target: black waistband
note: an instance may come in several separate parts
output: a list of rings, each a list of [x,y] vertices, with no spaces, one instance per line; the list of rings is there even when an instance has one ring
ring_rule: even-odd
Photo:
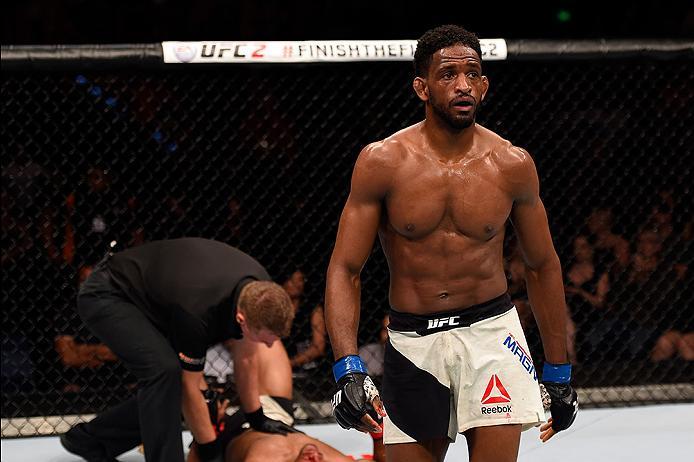
[[[467,327],[474,323],[509,311],[513,306],[509,294],[504,294],[489,301],[458,310],[434,313],[426,315],[420,315],[401,312],[391,309],[389,313],[390,321],[388,328],[394,331],[409,332],[415,332],[420,335],[424,335],[462,327]]]
[[[293,407],[293,400],[287,398],[275,396],[271,396],[271,397],[276,403],[280,405],[281,408],[291,416],[293,417],[294,410]]]

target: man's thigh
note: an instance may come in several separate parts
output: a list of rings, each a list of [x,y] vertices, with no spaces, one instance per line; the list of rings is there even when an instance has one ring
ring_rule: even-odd
[[[510,425],[501,425],[471,428],[463,433],[467,441],[470,462],[485,462],[489,461],[500,462],[516,462],[520,443],[521,428],[521,424],[512,424]]]
[[[446,454],[449,444],[449,439],[446,437],[419,442],[392,444],[387,444],[385,447],[387,462],[442,462]]]

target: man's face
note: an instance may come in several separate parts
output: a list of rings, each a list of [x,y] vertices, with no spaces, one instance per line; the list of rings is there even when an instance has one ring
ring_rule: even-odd
[[[482,75],[481,60],[475,51],[465,45],[455,45],[441,49],[434,54],[425,80],[427,101],[436,116],[456,130],[461,130],[470,126],[474,123],[479,106],[488,88],[488,79]]]
[[[574,242],[574,255],[578,261],[588,261],[592,259],[593,255],[593,251],[591,245],[585,237],[577,237]]]
[[[316,446],[312,444],[307,444],[301,449],[299,454],[295,462],[324,462],[324,456]]]
[[[288,278],[282,286],[291,298],[299,297],[303,294],[305,282],[305,278],[302,271],[297,270]]]
[[[662,247],[661,242],[659,236],[656,232],[652,231],[644,231],[638,236],[637,248],[637,252],[645,257],[649,257],[648,258],[656,256],[660,251]]]
[[[610,230],[612,225],[611,224],[612,219],[610,210],[596,210],[592,212],[588,219],[588,225],[589,231],[593,234],[597,234],[602,232],[606,232]]]

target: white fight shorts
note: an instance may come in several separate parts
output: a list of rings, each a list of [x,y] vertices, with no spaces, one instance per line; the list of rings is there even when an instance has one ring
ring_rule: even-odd
[[[487,302],[457,311],[423,315],[416,315],[390,310],[389,340],[386,345],[382,396],[388,416],[384,420],[384,444],[404,443],[446,437],[455,442],[456,435],[471,428],[507,424],[521,424],[524,431],[545,421],[536,372],[516,310],[507,294]]]

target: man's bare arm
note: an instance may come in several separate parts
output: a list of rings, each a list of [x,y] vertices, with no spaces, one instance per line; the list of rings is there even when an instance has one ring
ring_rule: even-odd
[[[211,422],[207,405],[201,392],[200,383],[202,379],[202,372],[195,372],[184,370],[182,372],[182,410],[184,418],[194,437],[195,441],[202,444],[211,442],[216,439],[216,434]]]
[[[242,410],[247,413],[255,411],[261,407],[259,396],[259,371],[256,350],[261,347],[260,343],[253,342],[244,338],[239,340],[232,340],[232,345],[231,349],[234,362],[234,377],[238,392]]]
[[[566,307],[560,262],[553,245],[544,206],[539,196],[539,182],[535,166],[529,154],[521,150],[514,150],[517,158],[511,171],[514,185],[514,205],[512,213],[512,219],[526,266],[526,281],[530,303],[541,334],[546,360],[555,364],[567,363],[566,340]]]
[[[327,275],[325,315],[327,328],[335,358],[357,354],[357,332],[360,310],[360,273],[369,256],[378,230],[382,209],[382,202],[388,189],[390,176],[385,150],[380,142],[366,147],[360,154],[353,172],[350,194],[341,215],[336,241],[328,269]]]

